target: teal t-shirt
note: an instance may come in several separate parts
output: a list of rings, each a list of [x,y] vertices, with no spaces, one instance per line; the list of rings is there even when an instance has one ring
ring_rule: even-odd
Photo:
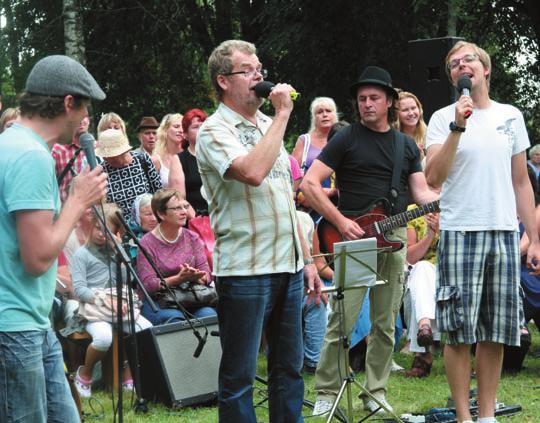
[[[25,272],[21,258],[16,227],[16,211],[25,210],[53,210],[56,217],[60,209],[59,192],[55,174],[54,161],[47,145],[43,139],[33,131],[18,124],[14,124],[0,135],[0,332],[9,332],[47,329],[51,325],[48,317],[52,306],[57,268],[56,262],[44,275],[36,277]]]

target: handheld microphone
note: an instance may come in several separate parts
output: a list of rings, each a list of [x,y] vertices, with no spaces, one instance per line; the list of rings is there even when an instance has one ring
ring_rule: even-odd
[[[457,88],[459,92],[461,95],[470,97],[471,90],[472,86],[471,78],[467,75],[463,75],[458,78],[457,84]],[[465,115],[465,119],[469,118],[472,113],[473,112],[468,112]]]
[[[86,156],[89,165],[92,170],[97,166],[97,162],[94,148],[95,140],[92,134],[85,132],[79,137],[79,142]]]
[[[261,81],[251,88],[259,98],[268,98],[268,97],[275,86],[275,84],[269,81]],[[290,94],[290,98],[295,102],[300,95],[301,94],[293,90]]]

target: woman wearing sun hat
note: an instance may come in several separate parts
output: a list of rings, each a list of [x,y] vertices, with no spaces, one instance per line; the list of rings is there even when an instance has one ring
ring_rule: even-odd
[[[114,129],[108,129],[99,134],[96,154],[104,159],[102,165],[104,170],[108,175],[109,185],[107,195],[108,202],[113,202],[119,205],[122,209],[124,216],[129,216],[134,200],[138,195],[146,193],[154,193],[162,188],[160,178],[152,161],[148,155],[133,152],[128,140],[122,131]]]

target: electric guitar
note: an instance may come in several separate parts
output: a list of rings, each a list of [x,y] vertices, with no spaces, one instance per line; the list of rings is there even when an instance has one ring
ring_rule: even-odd
[[[349,219],[357,223],[365,233],[361,238],[368,238],[375,237],[377,241],[377,247],[386,249],[393,252],[403,248],[403,242],[388,240],[385,235],[386,232],[405,225],[410,221],[429,213],[434,213],[439,212],[439,200],[418,207],[389,217],[384,214],[386,209],[384,205],[385,200],[379,200],[370,207],[368,213],[358,216],[345,216]],[[344,239],[339,231],[329,221],[322,219],[317,228],[321,251],[333,254],[333,243],[344,241]]]

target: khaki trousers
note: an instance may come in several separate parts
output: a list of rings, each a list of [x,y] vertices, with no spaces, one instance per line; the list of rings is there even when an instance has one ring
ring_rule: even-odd
[[[378,392],[385,394],[390,371],[394,342],[394,337],[396,317],[400,307],[403,293],[404,266],[406,253],[406,228],[399,228],[387,234],[389,239],[403,241],[405,245],[401,250],[393,253],[379,253],[377,266],[379,275],[389,283],[382,285],[377,285],[370,290],[370,316],[372,325],[366,358],[366,377],[364,385],[368,391],[373,394]],[[350,373],[345,368],[343,350],[339,337],[340,316],[338,304],[334,300],[333,310],[329,317],[329,321],[322,351],[315,377],[315,389],[318,393],[317,398],[334,402],[341,385],[342,379]],[[352,330],[357,320],[367,289],[363,288],[344,291],[345,314],[342,318],[344,326],[344,334],[350,339]]]

